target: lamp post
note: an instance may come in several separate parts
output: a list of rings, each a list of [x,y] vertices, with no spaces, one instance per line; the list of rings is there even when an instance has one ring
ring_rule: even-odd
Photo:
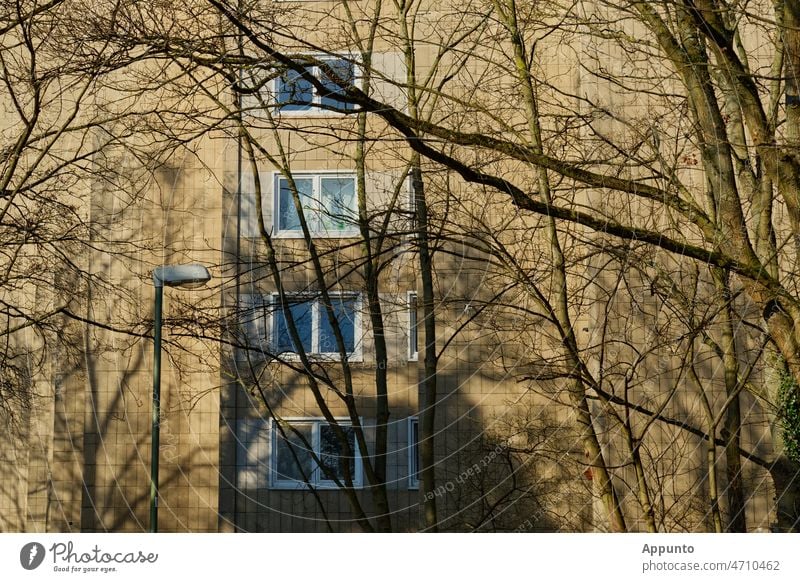
[[[160,266],[154,269],[152,275],[155,292],[154,319],[154,353],[153,376],[152,419],[151,448],[150,496],[150,525],[149,530],[152,534],[158,531],[158,484],[160,433],[160,386],[161,364],[161,341],[162,319],[163,287],[195,288],[202,286],[210,280],[211,276],[207,268],[198,264],[188,264],[186,265],[168,265]]]

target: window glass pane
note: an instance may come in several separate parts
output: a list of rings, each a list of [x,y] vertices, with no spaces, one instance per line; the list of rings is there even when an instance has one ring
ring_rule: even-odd
[[[279,220],[278,229],[282,231],[301,231],[300,222],[294,202],[291,188],[287,179],[283,178],[279,178]],[[309,226],[313,228],[313,204],[313,178],[295,178],[294,180],[305,216],[308,221],[312,222]]]
[[[303,348],[308,354],[312,349],[312,303],[305,301],[291,301],[288,308],[294,321]],[[275,350],[277,353],[286,352],[297,352],[291,338],[286,315],[280,306],[279,298],[276,298],[275,323]]]
[[[419,440],[418,431],[419,427],[418,420],[415,419],[410,422],[409,446],[411,447],[410,454],[410,476],[412,480],[419,481]]]
[[[313,87],[311,83],[301,77],[299,73],[293,70],[289,70],[277,80],[277,101],[281,111],[291,111],[306,110],[310,109],[313,101]],[[310,67],[306,69],[311,71]]]
[[[342,448],[333,428],[327,422],[320,424],[320,452],[319,456],[321,465],[343,482],[344,478],[344,474],[340,467],[340,459],[343,455]],[[342,426],[342,430],[344,431],[351,450],[355,456],[355,435],[352,427]],[[356,477],[355,472],[355,457],[350,457],[349,463],[351,478],[355,481]],[[333,479],[328,479],[321,466],[320,471],[320,481],[330,481]]]
[[[285,431],[288,438],[284,439],[276,427],[275,434],[275,453],[276,457],[275,464],[275,481],[292,481],[304,484],[303,473],[311,481],[313,468],[313,456],[299,435],[287,427]],[[305,439],[309,446],[313,446],[312,441],[312,425],[308,424],[292,425]],[[293,449],[297,459],[292,453]]]
[[[328,91],[320,95],[320,101],[323,106],[333,107],[339,109],[350,110],[354,110],[354,105],[337,99],[337,96],[343,95],[343,88],[354,84],[355,80],[355,69],[353,63],[347,61],[342,59],[325,60],[325,63],[331,70],[333,74],[341,80],[339,84],[329,76],[322,72],[319,78]]]
[[[415,294],[409,294],[408,298],[409,320],[409,357],[416,357],[418,353],[418,331],[417,308],[417,295]]]
[[[338,326],[343,337],[346,353],[353,353],[355,349],[355,329],[356,307],[356,298],[348,297],[332,297],[331,301],[333,310],[338,322]],[[319,313],[319,353],[338,353],[338,346],[324,306],[320,300]]]
[[[356,217],[355,180],[351,177],[321,177],[321,204],[323,211],[321,221],[323,230],[331,233],[352,230],[355,226],[354,222]]]

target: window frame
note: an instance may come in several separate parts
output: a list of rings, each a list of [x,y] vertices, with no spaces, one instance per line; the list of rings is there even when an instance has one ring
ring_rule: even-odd
[[[417,490],[420,488],[419,469],[419,416],[411,416],[407,418],[407,441],[408,445],[407,450],[408,486],[408,490]],[[417,429],[417,438],[415,443],[412,436],[414,425]]]
[[[413,174],[413,170],[409,170],[405,179],[406,197],[406,208],[409,218],[407,222],[409,227],[407,235],[411,240],[416,239],[418,234],[417,211],[417,205],[416,190],[414,186]]]
[[[306,356],[310,359],[320,361],[338,361],[340,357],[339,352],[320,352],[314,349],[319,347],[319,317],[326,317],[321,306],[322,297],[318,294],[312,293],[300,292],[298,293],[287,293],[287,297],[290,301],[296,298],[307,298],[312,304],[312,327],[311,331],[312,343],[312,349],[306,352]],[[339,298],[351,298],[355,300],[354,305],[353,323],[354,331],[354,351],[347,354],[349,362],[361,362],[363,357],[362,348],[362,296],[360,292],[339,291],[327,293],[332,300]],[[276,313],[281,309],[279,293],[274,292],[269,295],[271,303],[269,327],[269,345],[276,349],[278,345]],[[300,359],[298,352],[281,352],[281,358],[296,361]]]
[[[340,231],[329,231],[314,222],[322,222],[316,217],[305,215],[312,238],[330,239],[353,238],[359,236],[359,227],[356,223],[358,216],[358,201],[357,180],[355,172],[335,170],[321,170],[317,171],[306,171],[292,172],[291,176],[293,180],[312,178],[312,199],[315,204],[314,213],[320,216],[324,215],[326,209],[322,206],[321,193],[322,179],[331,177],[352,179],[353,185],[353,206],[352,210],[354,222],[347,229]],[[281,207],[280,199],[281,189],[281,180],[290,180],[285,174],[279,171],[274,171],[272,182],[273,195],[272,200],[273,204],[272,223],[274,238],[297,239],[305,238],[302,229],[296,230],[280,229]]]
[[[304,481],[283,480],[279,479],[277,468],[278,461],[277,444],[281,438],[276,420],[271,417],[269,432],[270,437],[269,452],[269,471],[268,488],[278,490],[307,490],[307,485]],[[320,427],[324,424],[330,425],[324,417],[287,417],[280,420],[291,425],[311,425],[312,431],[311,445],[315,456],[319,459],[321,455]],[[335,482],[324,478],[324,474],[322,470],[312,457],[311,461],[314,465],[308,482],[313,488],[322,490],[339,489]],[[362,455],[357,442],[354,438],[354,455],[353,488],[358,489],[364,488]],[[341,427],[352,427],[352,423],[349,417],[333,417]]]
[[[355,103],[349,104],[353,108],[342,112],[321,107],[322,97],[312,85],[312,100],[308,109],[287,109],[278,101],[278,97],[281,92],[281,82],[283,75],[277,75],[270,83],[270,88],[273,98],[275,114],[279,116],[298,117],[342,116],[359,112],[359,108]],[[344,61],[353,67],[353,76],[352,85],[358,87],[362,79],[361,69],[352,53],[328,54],[309,53],[295,55],[296,58],[309,58],[325,63],[329,61]],[[311,73],[317,80],[322,80],[322,72],[319,66],[315,64],[306,65],[311,68]]]

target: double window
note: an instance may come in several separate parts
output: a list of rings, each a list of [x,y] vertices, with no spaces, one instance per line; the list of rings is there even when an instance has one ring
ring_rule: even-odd
[[[302,236],[301,222],[295,197],[299,203],[304,218],[311,233],[316,236],[331,237],[352,236],[358,233],[356,220],[357,208],[355,176],[351,174],[329,173],[292,173],[292,181],[281,175],[275,175],[275,230],[279,235]]]
[[[349,103],[343,99],[346,88],[355,84],[357,69],[353,62],[345,58],[339,57],[322,56],[315,59],[322,65],[314,64],[304,65],[302,74],[296,70],[289,70],[275,80],[275,98],[280,113],[305,113],[323,110],[341,112],[352,111],[356,108],[353,103]],[[305,74],[318,79],[323,87],[324,91],[318,91]]]
[[[239,483],[244,489],[304,489],[309,485],[321,489],[338,487],[337,483],[346,485],[345,472],[349,471],[353,486],[358,488],[363,486],[363,464],[360,450],[349,418],[337,418],[336,422],[341,430],[341,434],[322,417],[296,417],[280,420],[280,427],[275,420],[257,419],[240,419],[237,423],[237,436],[241,448],[236,457]],[[419,438],[417,417],[410,417],[406,419],[407,435],[406,446],[398,450],[408,462],[407,488],[419,489]]]
[[[255,294],[242,296],[241,324],[248,347],[261,349],[268,353],[276,354],[299,353],[301,346],[306,355],[337,358],[341,352],[326,308],[321,297],[302,294],[288,295],[288,307],[284,310],[277,294],[265,296]],[[361,330],[360,299],[359,294],[330,293],[331,306],[345,351],[351,359],[357,359],[360,355]],[[290,331],[289,314],[294,323],[299,344],[295,342]]]
[[[348,467],[354,487],[360,487],[362,483],[362,464],[356,443],[354,430],[348,421],[337,421],[349,448],[349,456],[343,444],[341,436],[336,434],[335,428],[323,419],[304,419],[289,420],[282,427],[282,432],[273,421],[272,439],[270,487],[282,489],[298,489],[305,488],[307,483],[320,488],[330,488],[337,487],[336,480],[345,486],[345,466]]]
[[[274,313],[272,346],[277,353],[287,352],[298,353],[301,346],[305,353],[311,355],[337,357],[340,350],[328,311],[320,297],[311,298],[302,296],[290,297],[288,306],[285,310],[281,308],[279,298],[276,294],[273,299],[276,306]],[[331,306],[345,351],[349,355],[358,355],[360,340],[360,300],[357,295],[331,294]],[[296,344],[290,332],[288,312],[290,313],[296,329],[300,346]]]

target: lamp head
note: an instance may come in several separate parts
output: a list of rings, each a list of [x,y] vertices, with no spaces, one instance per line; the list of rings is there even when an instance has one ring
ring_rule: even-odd
[[[211,275],[206,267],[196,263],[191,264],[179,265],[165,265],[154,268],[152,275],[155,287],[179,287],[188,289],[201,287],[211,280]]]

